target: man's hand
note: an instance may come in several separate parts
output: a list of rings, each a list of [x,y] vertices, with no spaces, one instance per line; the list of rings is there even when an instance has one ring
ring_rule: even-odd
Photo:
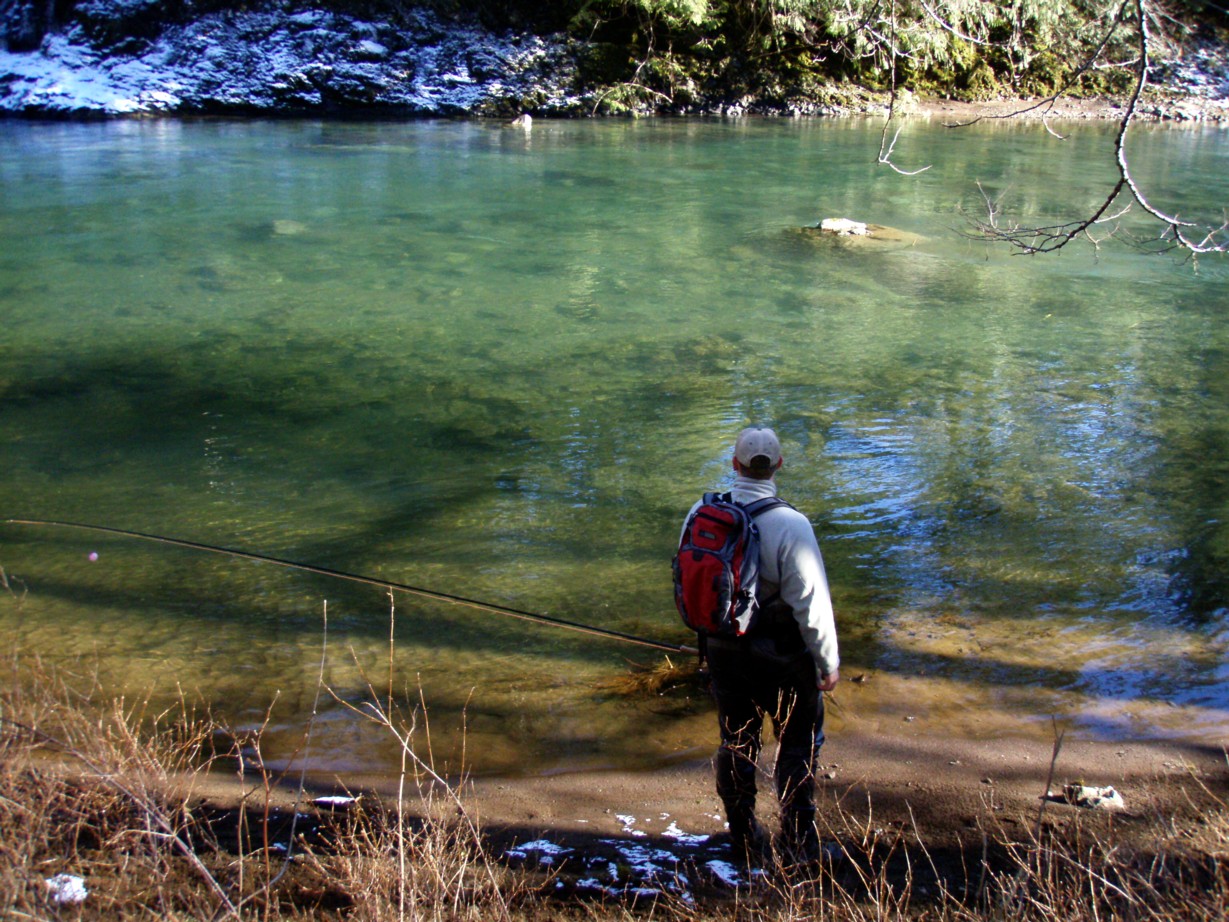
[[[818,687],[821,692],[830,692],[835,688],[840,678],[839,669],[835,669],[831,674],[821,677],[818,683]]]

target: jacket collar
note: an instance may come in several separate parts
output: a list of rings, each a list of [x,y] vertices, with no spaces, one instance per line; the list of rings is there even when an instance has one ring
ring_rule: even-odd
[[[737,475],[731,487],[731,492],[735,500],[741,503],[747,503],[768,497],[773,497],[777,495],[777,487],[774,479],[760,480]]]

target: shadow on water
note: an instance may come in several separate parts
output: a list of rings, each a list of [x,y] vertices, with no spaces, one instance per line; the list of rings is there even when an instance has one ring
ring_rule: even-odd
[[[21,133],[31,147],[1,208],[0,289],[7,299],[0,368],[0,507],[9,515],[96,522],[319,564],[652,636],[687,640],[670,606],[668,562],[682,514],[700,489],[728,482],[728,442],[744,422],[772,420],[788,446],[781,492],[814,517],[837,598],[846,663],[894,676],[941,676],[959,701],[1007,690],[1018,713],[1045,713],[1057,700],[1196,704],[1222,715],[1229,695],[1215,695],[1229,583],[1229,472],[1223,277],[1130,262],[1117,252],[1024,264],[950,238],[950,204],[968,191],[968,177],[1036,176],[1037,210],[1082,201],[1070,184],[1097,171],[1047,140],[1034,159],[1028,130],[983,135],[933,159],[959,178],[870,176],[865,155],[879,139],[853,122],[792,124],[554,125],[525,136],[454,125],[134,126]],[[302,711],[321,642],[321,602],[328,598],[339,688],[362,690],[351,660],[377,670],[389,635],[388,601],[380,592],[152,547],[3,530],[0,564],[32,587],[14,631],[56,649],[105,658],[119,677],[192,678],[245,708],[279,690]],[[423,684],[453,717],[470,707],[491,749],[507,726],[531,765],[557,767],[570,739],[581,762],[635,758],[636,736],[669,738],[650,761],[694,746],[692,719],[607,700],[594,689],[623,666],[624,650],[408,600],[397,602],[398,685]],[[920,245],[873,252],[800,240],[795,228],[831,213],[865,217],[927,235]],[[337,716],[338,760],[350,727]],[[140,169],[115,170],[116,150]],[[491,763],[517,763],[508,746]]]
[[[184,537],[407,582],[583,620],[609,613],[585,611],[586,586],[543,585],[530,571],[515,571],[518,579],[484,578],[473,571],[491,566],[490,550],[469,543],[474,525],[457,526],[472,518],[488,529],[491,504],[511,499],[516,520],[600,492],[586,483],[609,458],[575,458],[580,467],[547,463],[554,480],[534,476],[542,449],[536,434],[557,422],[435,366],[402,383],[401,369],[349,361],[301,372],[272,361],[277,349],[232,350],[218,354],[206,344],[173,360],[157,353],[96,354],[26,380],[8,381],[4,399],[14,413],[60,414],[77,407],[78,427],[73,444],[33,438],[21,445],[11,477],[37,475],[74,487],[79,476],[106,478],[107,471],[155,459],[160,476],[173,469],[190,495],[222,499],[215,521],[168,509],[169,532]],[[960,440],[944,505],[895,499],[871,528],[877,500],[817,515],[836,587],[853,616],[844,628],[846,659],[908,674],[920,670],[949,676],[952,682],[1043,689],[1043,700],[1056,690],[1120,700],[1165,700],[1173,690],[1130,681],[1132,670],[1033,667],[985,656],[945,656],[893,645],[879,637],[882,617],[926,584],[895,557],[901,538],[947,564],[937,569],[935,591],[1020,622],[1035,618],[1035,606],[1080,600],[1084,587],[1061,588],[1051,568],[1006,576],[957,564],[973,533],[985,532],[983,553],[1024,533],[1033,506],[1004,501],[993,461],[997,448],[993,419],[970,427],[966,402],[952,404],[952,425]],[[336,587],[298,576],[228,581],[229,565],[186,562],[101,582],[61,572],[38,578],[38,595],[79,608],[113,609],[149,619],[224,623],[236,618],[253,632],[314,637],[320,629],[314,613],[290,616],[276,596],[331,598],[346,614],[338,624],[350,642],[373,644],[387,639],[386,606],[378,591]],[[499,656],[527,641],[510,625],[506,630],[460,614],[438,618],[441,629],[425,629],[419,616],[402,621],[398,636],[441,658]],[[572,583],[609,560],[609,545],[575,540],[577,525],[558,520],[538,533],[518,524],[494,527],[506,557],[544,561],[566,553],[567,565],[555,574]],[[310,503],[318,502],[319,484],[345,484],[346,494],[361,500],[347,510],[344,534],[297,526],[267,496],[248,509],[251,465],[280,468],[279,484]],[[637,537],[619,549],[620,564],[635,568],[667,559],[678,510],[642,506],[623,492],[601,509]],[[68,489],[46,515],[154,531],[146,521],[133,521],[124,498]],[[622,655],[608,646],[544,638],[531,644],[538,669],[605,666]],[[645,350],[650,360],[665,348],[672,358],[724,375],[737,347],[719,336]],[[875,441],[841,437],[848,406],[824,423],[828,455],[836,465],[856,459],[866,487],[865,458],[891,459]],[[213,420],[232,420],[230,460],[221,465],[239,485],[217,491],[207,449]],[[679,634],[672,618],[644,623],[622,602],[609,626],[652,636]],[[1224,581],[1213,561],[1199,568],[1195,552],[1177,564],[1197,571],[1189,583],[1214,603]],[[328,422],[370,413],[343,438],[315,438]],[[1216,435],[1202,432],[1191,449],[1176,442],[1174,469],[1201,471],[1184,458]],[[431,689],[445,710],[465,708],[467,699],[441,686]],[[485,702],[479,708],[484,717],[513,719],[518,708]],[[902,411],[883,400],[888,388],[869,390],[878,414]],[[611,738],[601,748],[634,759],[634,746]],[[914,474],[885,467],[885,486],[894,488]],[[293,445],[270,451],[270,426]],[[30,562],[53,541],[27,542]],[[1220,490],[1214,474],[1193,474],[1207,488]],[[647,383],[639,399],[663,412]],[[300,342],[298,346],[324,355],[333,345]],[[61,540],[83,553],[98,541]],[[525,576],[536,586],[528,604],[521,597]],[[351,401],[358,387],[385,396]],[[6,542],[6,556],[20,551],[20,544]],[[310,457],[309,465],[293,466],[294,456]],[[990,599],[1011,600],[988,610]],[[484,472],[493,458],[499,473]],[[482,466],[481,479],[466,476]]]

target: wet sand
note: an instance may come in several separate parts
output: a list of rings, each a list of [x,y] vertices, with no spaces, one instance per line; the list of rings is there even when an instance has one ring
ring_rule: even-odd
[[[1052,789],[1057,793],[1067,784],[1112,786],[1124,796],[1125,814],[1135,816],[1173,809],[1187,797],[1183,791],[1205,785],[1223,795],[1229,788],[1223,740],[1204,744],[1136,742],[1107,743],[1065,738],[1055,762],[1053,741],[1020,738],[969,740],[901,730],[895,733],[848,731],[830,735],[824,750],[818,796],[821,825],[835,829],[851,818],[876,817],[879,824],[914,825],[928,843],[945,843],[992,817],[1018,824],[1036,816],[1054,763]],[[651,837],[662,835],[672,823],[689,834],[716,835],[725,830],[719,802],[713,790],[711,762],[703,760],[652,772],[598,772],[515,779],[478,779],[472,783],[471,800],[485,827],[501,829],[520,837],[618,836],[627,832],[625,817],[636,817],[635,828]],[[762,782],[759,812],[766,823],[772,823],[771,788],[766,778]],[[1084,808],[1054,803],[1046,808],[1057,814],[1087,812]]]
[[[965,739],[908,723],[886,728],[869,723],[829,733],[817,786],[818,820],[826,842],[849,842],[886,829],[950,854],[980,849],[983,835],[1027,838],[1038,823],[1042,805],[1049,830],[1113,829],[1117,841],[1139,845],[1155,839],[1157,824],[1197,823],[1201,813],[1229,801],[1229,777],[1224,738],[1200,742],[1088,741],[1068,731],[1055,759],[1053,738],[1010,736],[993,739]],[[473,778],[459,791],[467,813],[479,823],[497,856],[517,856],[517,846],[559,848],[579,870],[619,858],[625,845],[657,851],[667,859],[699,862],[723,855],[724,820],[714,789],[710,759],[704,758],[652,771],[589,771],[542,776]],[[339,793],[396,801],[396,778],[317,778],[309,780],[304,799]],[[1121,809],[1094,810],[1058,801],[1068,783],[1114,788],[1124,799]],[[242,793],[235,779],[215,775],[193,782],[197,797],[223,809],[237,806]],[[775,824],[770,779],[763,777],[758,812],[766,826]],[[273,805],[287,810],[296,804],[296,790],[286,786],[274,792]],[[767,744],[762,764],[770,772],[773,745]],[[436,794],[435,803],[454,813],[452,802]],[[419,808],[416,792],[406,798],[411,813]],[[530,862],[555,860],[531,849]]]

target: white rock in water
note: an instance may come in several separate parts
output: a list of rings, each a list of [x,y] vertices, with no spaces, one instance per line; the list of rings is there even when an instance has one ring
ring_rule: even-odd
[[[532,117],[527,112],[517,117],[510,123],[511,127],[521,128],[527,131],[532,129]]]
[[[843,236],[868,236],[870,232],[868,225],[864,223],[842,218],[830,218],[821,220],[820,227],[822,231]]]

